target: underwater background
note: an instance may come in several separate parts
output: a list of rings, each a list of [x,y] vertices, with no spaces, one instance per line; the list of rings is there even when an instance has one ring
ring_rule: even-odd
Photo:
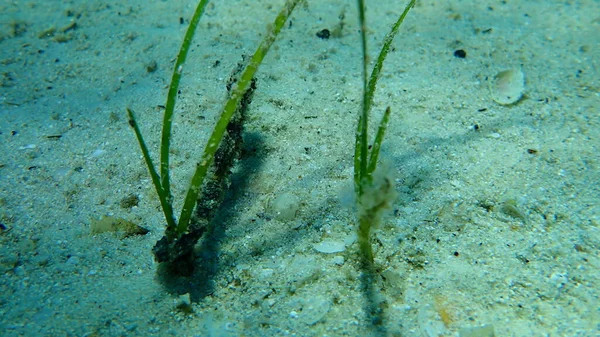
[[[124,108],[134,109],[153,157],[158,158],[162,115],[173,66],[196,1],[142,0],[0,1],[0,336],[600,336],[600,0],[496,1],[418,0],[403,24],[384,65],[372,111],[377,122],[388,105],[393,113],[380,156],[397,189],[397,199],[372,238],[378,274],[371,288],[364,285],[358,253],[352,179],[355,129],[362,96],[360,36],[355,1],[309,0],[297,7],[258,71],[256,90],[248,111],[244,153],[233,172],[231,186],[217,218],[196,248],[198,265],[192,277],[161,277],[151,249],[164,233],[165,219]],[[192,174],[227,94],[226,84],[239,63],[254,50],[285,1],[210,1],[202,18],[184,68],[175,113],[171,154],[171,174],[175,208],[179,210]],[[384,37],[409,1],[366,1],[370,59],[376,56]]]

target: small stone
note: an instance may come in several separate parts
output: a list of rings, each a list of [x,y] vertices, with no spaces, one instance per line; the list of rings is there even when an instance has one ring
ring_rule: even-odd
[[[330,29],[322,29],[322,30],[316,33],[316,36],[321,39],[329,39],[329,38],[331,34],[329,30]]]
[[[158,67],[157,62],[155,60],[151,60],[153,61],[148,62],[145,67],[146,67],[146,70],[148,73],[152,73],[156,71]]]
[[[462,49],[461,49],[454,51],[454,56],[458,58],[465,58],[467,55],[466,51]]]
[[[71,265],[78,265],[80,261],[79,257],[75,256],[71,256],[66,260],[66,264]]]
[[[338,256],[340,255],[333,257],[333,262],[334,264],[339,266],[343,265],[345,261],[343,256]]]
[[[129,195],[121,199],[119,203],[121,208],[126,209],[130,209],[136,206],[138,206],[139,202],[139,197],[135,194],[129,194]]]

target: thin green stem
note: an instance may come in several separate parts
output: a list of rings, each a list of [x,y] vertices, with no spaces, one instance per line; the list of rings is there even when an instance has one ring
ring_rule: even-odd
[[[241,100],[248,88],[258,68],[289,16],[300,0],[288,0],[286,4],[273,23],[272,28],[267,34],[255,52],[233,89],[230,96],[210,137],[198,164],[187,193],[181,213],[177,230],[178,235],[182,234],[186,232],[199,194],[205,177],[212,162],[228,125]]]
[[[387,107],[385,111],[381,121],[379,125],[375,140],[372,148],[370,152],[369,163],[367,171],[367,175],[370,177],[374,172],[377,166],[377,163],[381,147],[389,121],[391,113],[391,108]]]
[[[176,60],[168,93],[163,120],[163,124],[160,154],[160,170],[161,184],[162,188],[168,196],[169,202],[172,203],[172,198],[170,186],[169,163],[169,155],[171,132],[174,109],[180,81],[185,61],[200,18],[203,13],[208,0],[201,0],[198,4],[189,25]]]
[[[386,36],[382,47],[370,76],[367,71],[368,55],[367,51],[366,34],[365,9],[364,0],[358,0],[358,8],[363,61],[363,86],[362,109],[357,127],[355,140],[354,175],[355,190],[359,215],[358,242],[365,266],[372,266],[373,254],[370,242],[370,232],[372,227],[380,221],[381,213],[388,205],[387,200],[391,195],[387,192],[383,201],[375,205],[369,205],[377,192],[381,195],[383,186],[373,186],[373,174],[376,169],[381,146],[390,117],[391,111],[390,107],[387,108],[379,125],[372,149],[369,157],[368,148],[368,120],[373,101],[377,83],[392,42],[409,10],[414,6],[416,0],[411,0],[390,31]],[[387,188],[391,185],[386,184]]]
[[[389,33],[385,36],[383,45],[378,56],[374,67],[371,73],[367,87],[366,96],[366,104],[367,114],[369,113],[373,102],[374,94],[379,77],[383,67],[383,63],[385,60],[389,52],[389,50],[394,39],[409,10],[415,5],[416,0],[411,0],[393,26]]]
[[[150,173],[154,185],[156,189],[167,224],[167,231],[176,229],[176,223],[173,214],[172,205],[168,197],[170,197],[163,188],[160,181],[160,178],[151,159],[148,149],[136,121],[133,111],[127,108],[128,117],[130,126],[133,127],[134,131],[142,152],[145,161]]]
[[[367,169],[368,147],[368,121],[369,105],[367,88],[368,70],[367,71],[368,63],[368,57],[366,37],[366,30],[365,9],[364,0],[358,0],[359,14],[359,19],[361,34],[361,46],[363,58],[363,67],[362,71],[363,87],[362,112],[359,122],[359,128],[357,137],[360,137],[359,145],[360,145],[359,155],[358,180],[358,188],[359,196],[362,195],[363,190],[362,185],[366,175]]]

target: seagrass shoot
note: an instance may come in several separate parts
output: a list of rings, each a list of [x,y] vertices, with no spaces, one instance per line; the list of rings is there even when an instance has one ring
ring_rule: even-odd
[[[186,59],[200,19],[209,0],[200,0],[194,12],[176,59],[167,97],[163,119],[160,149],[159,171],[154,164],[137,122],[133,111],[127,107],[129,123],[133,129],[158,196],[166,222],[165,235],[156,245],[153,250],[156,260],[162,262],[177,263],[183,261],[188,264],[192,258],[193,247],[206,229],[206,223],[215,215],[216,207],[222,200],[212,200],[222,198],[227,187],[227,174],[241,152],[242,140],[241,134],[244,120],[244,109],[253,88],[253,78],[267,53],[290,15],[300,0],[288,0],[269,27],[262,41],[230,88],[227,100],[209,137],[187,190],[179,218],[175,217],[173,209],[173,197],[171,191],[169,165],[169,154],[172,125],[177,94]],[[192,213],[196,208],[196,216]]]
[[[368,269],[372,269],[374,260],[370,238],[371,234],[371,229],[376,227],[381,221],[384,211],[390,208],[396,196],[392,177],[382,169],[378,167],[379,154],[391,114],[391,107],[387,107],[378,126],[373,145],[369,148],[369,138],[368,134],[370,113],[378,80],[381,74],[384,62],[389,52],[391,44],[407,14],[415,4],[416,0],[411,0],[387,34],[372,71],[368,75],[368,58],[366,36],[365,0],[358,0],[358,9],[362,54],[362,75],[363,89],[362,106],[357,124],[354,159],[354,187],[357,205],[358,229],[358,243],[363,265]]]

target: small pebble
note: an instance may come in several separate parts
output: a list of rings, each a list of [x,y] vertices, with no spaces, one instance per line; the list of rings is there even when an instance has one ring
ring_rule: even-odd
[[[458,58],[465,58],[467,54],[463,49],[459,49],[454,52],[454,56]]]

